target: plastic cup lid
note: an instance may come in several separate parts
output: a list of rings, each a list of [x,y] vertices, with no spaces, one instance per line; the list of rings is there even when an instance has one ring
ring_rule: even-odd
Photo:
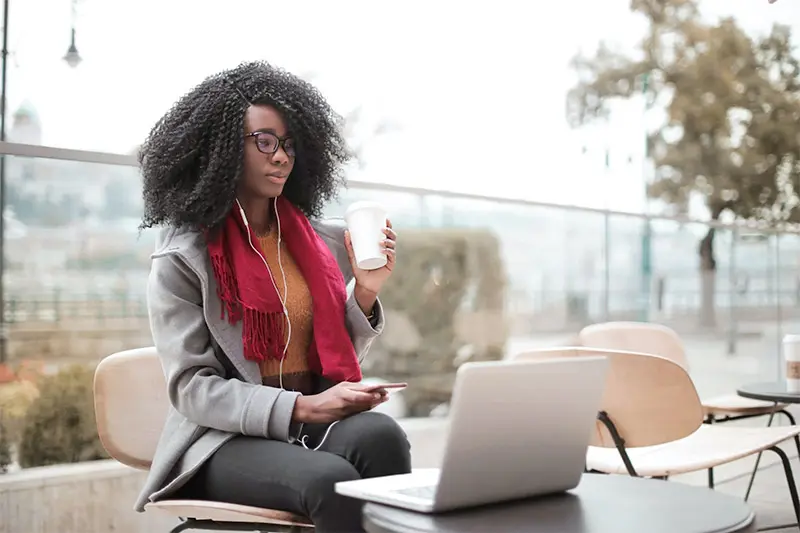
[[[346,211],[345,217],[349,216],[351,213],[363,209],[377,209],[384,210],[383,206],[377,202],[371,201],[358,201],[351,204]]]

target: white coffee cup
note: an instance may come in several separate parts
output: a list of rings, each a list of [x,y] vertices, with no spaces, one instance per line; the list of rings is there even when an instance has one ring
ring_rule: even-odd
[[[792,334],[784,335],[783,342],[783,354],[785,365],[786,386],[788,392],[796,392],[800,393],[800,335]]]
[[[382,242],[386,237],[382,230],[386,227],[387,211],[379,203],[368,201],[361,201],[351,204],[348,208],[344,217],[348,227],[357,266],[365,270],[373,270],[381,268],[387,264],[387,258],[382,249]]]

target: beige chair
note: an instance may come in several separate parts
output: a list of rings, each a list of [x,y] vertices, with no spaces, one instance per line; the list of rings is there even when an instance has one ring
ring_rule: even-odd
[[[783,465],[795,513],[800,523],[800,502],[788,455],[777,445],[800,434],[800,427],[739,427],[703,424],[704,411],[691,378],[683,367],[664,357],[642,353],[581,347],[536,350],[516,355],[514,360],[591,356],[601,355],[609,358],[609,371],[606,378],[606,387],[586,463],[587,470],[610,474],[624,474],[665,479],[673,475],[708,469],[768,450],[777,454]]]
[[[579,334],[578,338],[581,346],[633,351],[656,354],[674,361],[689,371],[689,365],[681,339],[674,330],[660,324],[637,322],[608,322],[585,327]],[[719,422],[782,413],[795,425],[794,418],[786,409],[788,405],[744,398],[736,394],[728,394],[702,400],[705,416],[715,422]]]
[[[689,372],[689,365],[681,339],[675,331],[660,324],[637,322],[607,322],[585,327],[578,335],[580,345],[588,347],[631,351],[655,354],[669,359],[680,365]],[[771,426],[775,415],[781,413],[795,426],[795,418],[787,411],[787,405],[744,398],[734,393],[702,400],[706,423],[717,423],[763,416],[768,416],[767,427]],[[750,492],[761,460],[761,453],[759,453],[745,493],[745,500],[749,499]],[[708,487],[714,488],[714,468],[708,470]],[[800,456],[800,439],[795,438],[795,443]]]
[[[98,433],[104,447],[111,457],[124,464],[140,470],[149,469],[169,407],[164,375],[154,347],[124,351],[108,356],[101,361],[96,370],[94,384],[94,399]],[[281,511],[202,500],[166,500],[147,504],[146,511],[157,510],[169,513],[183,520],[170,533],[193,529],[202,530],[281,532],[313,531],[313,527],[306,518]]]

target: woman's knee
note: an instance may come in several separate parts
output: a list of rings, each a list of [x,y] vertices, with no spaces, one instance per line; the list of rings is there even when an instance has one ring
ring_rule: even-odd
[[[410,470],[410,444],[406,434],[399,424],[391,417],[382,413],[372,412],[365,412],[352,417],[353,427],[349,428],[357,442],[356,446],[361,454],[367,454],[374,458],[385,457],[387,461],[395,463],[398,473]]]
[[[360,475],[354,466],[341,457],[323,452],[312,452],[326,454],[326,460],[315,469],[312,475],[305,476],[299,494],[304,511],[319,530],[336,532],[343,531],[360,531],[361,511],[362,503],[358,500],[341,496],[335,492],[335,483],[360,479]]]
[[[332,455],[330,461],[326,461],[323,468],[315,471],[305,480],[302,491],[304,500],[312,507],[335,495],[335,487],[336,483],[360,479],[359,471],[350,463],[342,458]]]

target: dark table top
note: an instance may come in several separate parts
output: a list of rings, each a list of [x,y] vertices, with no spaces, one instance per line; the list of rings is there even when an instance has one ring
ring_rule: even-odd
[[[768,382],[756,383],[744,385],[738,388],[737,394],[743,397],[752,399],[761,400],[779,403],[800,403],[800,392],[788,392],[785,380],[784,381]]]
[[[750,507],[740,499],[702,487],[696,487],[675,482],[636,478],[618,475],[584,474],[580,485],[574,490],[555,495],[434,515],[428,515],[372,503],[364,506],[364,526],[368,533],[512,533],[677,533],[751,533],[756,531],[754,514]]]

